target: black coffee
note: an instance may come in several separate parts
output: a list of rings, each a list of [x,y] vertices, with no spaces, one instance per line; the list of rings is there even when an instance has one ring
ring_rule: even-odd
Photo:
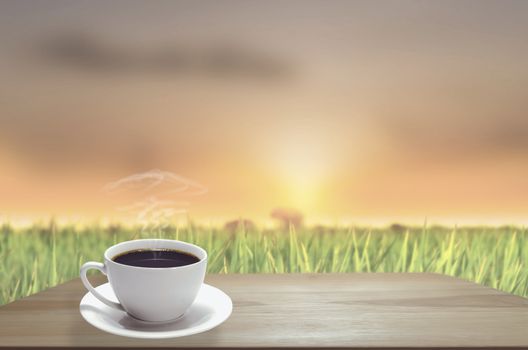
[[[176,250],[166,249],[142,249],[140,250],[135,250],[126,252],[115,256],[112,260],[118,263],[131,266],[153,268],[165,268],[185,266],[198,262],[200,259],[192,254]]]

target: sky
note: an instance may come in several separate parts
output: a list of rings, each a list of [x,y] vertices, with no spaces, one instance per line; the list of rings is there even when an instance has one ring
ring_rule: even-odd
[[[274,208],[296,208],[311,222],[414,222],[467,223],[528,223],[528,40],[528,1],[75,1],[0,1],[0,220],[13,221],[52,217],[88,218],[119,217],[119,206],[135,195],[117,199],[103,189],[106,185],[135,174],[169,174],[208,190],[198,196],[171,191],[177,211],[195,219],[216,222],[242,217],[265,221]]]

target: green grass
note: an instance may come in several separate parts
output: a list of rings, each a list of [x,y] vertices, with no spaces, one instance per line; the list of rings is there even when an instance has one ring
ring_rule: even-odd
[[[106,228],[95,225],[81,229],[66,226],[58,228],[53,223],[24,229],[14,229],[7,224],[0,228],[0,304],[4,304],[71,279],[77,277],[80,265],[89,260],[101,261],[104,250],[114,243],[135,238],[148,237],[161,237],[184,240],[204,247],[209,253],[208,273],[276,273],[299,272],[436,272],[459,277],[522,296],[528,296],[528,230],[516,227],[492,228],[488,227],[451,229],[443,227],[410,228],[399,233],[390,229],[358,228],[309,228],[297,230],[272,230],[228,232],[222,229],[191,226],[183,228],[171,228],[162,233],[138,234],[137,230],[115,226]]]

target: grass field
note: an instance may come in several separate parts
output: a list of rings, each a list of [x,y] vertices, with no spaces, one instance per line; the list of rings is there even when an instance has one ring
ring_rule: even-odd
[[[137,234],[138,230],[117,227],[101,227],[95,224],[87,228],[58,227],[52,223],[24,229],[14,229],[7,224],[0,228],[0,304],[4,304],[63,282],[78,276],[79,266],[87,260],[101,261],[104,250],[114,243],[139,237],[166,237],[195,243],[205,248],[209,254],[208,273],[255,273],[317,272],[435,272],[456,276],[522,296],[528,296],[528,230],[517,227],[504,227],[498,228],[484,227],[472,228],[418,227],[401,230],[368,228],[310,228],[295,230],[259,230],[231,232],[221,229],[190,226],[183,228],[170,228],[163,232]]]

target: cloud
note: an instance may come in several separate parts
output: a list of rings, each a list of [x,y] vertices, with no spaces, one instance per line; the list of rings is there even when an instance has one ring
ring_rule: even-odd
[[[442,121],[428,120],[424,122],[399,120],[387,123],[385,131],[395,143],[404,147],[407,152],[434,159],[439,157],[443,159],[448,158],[453,160],[480,157],[489,157],[497,155],[506,155],[523,154],[528,155],[528,120],[518,119],[497,118],[491,121],[474,118],[473,120],[459,121]]]
[[[201,46],[172,43],[155,48],[132,48],[106,42],[92,35],[71,33],[55,35],[40,41],[36,46],[37,50],[36,55],[44,61],[60,67],[88,73],[119,74],[125,75],[146,73],[154,75],[159,74],[172,77],[197,76],[232,79],[237,78],[264,80],[279,80],[291,77],[292,73],[292,66],[285,60],[269,54],[237,45],[221,44]]]

